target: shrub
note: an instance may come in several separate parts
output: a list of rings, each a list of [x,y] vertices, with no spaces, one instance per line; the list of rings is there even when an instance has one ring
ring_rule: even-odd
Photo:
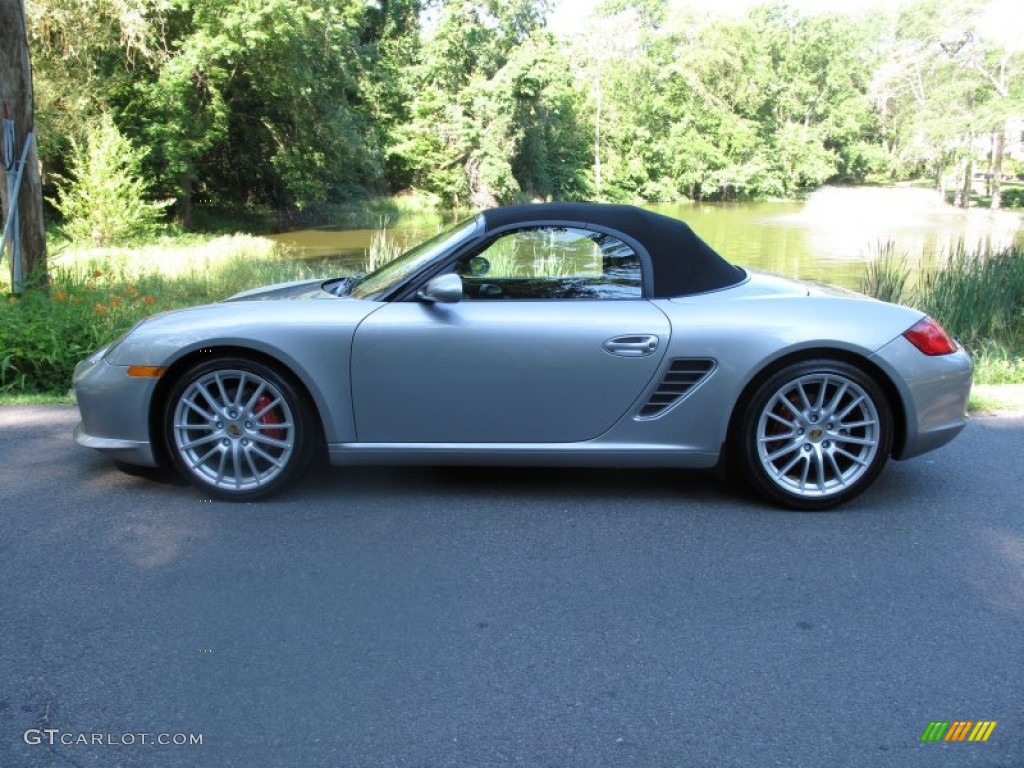
[[[58,199],[51,200],[64,217],[64,231],[71,240],[102,246],[150,235],[156,231],[164,210],[172,201],[153,202],[147,199],[149,186],[140,173],[141,162],[146,153],[133,147],[119,131],[110,117],[105,115],[90,131],[84,145],[73,141],[69,164],[70,178],[58,177]]]
[[[1024,208],[1024,188],[1013,188],[1003,189],[1001,193],[1001,203],[1004,208]]]

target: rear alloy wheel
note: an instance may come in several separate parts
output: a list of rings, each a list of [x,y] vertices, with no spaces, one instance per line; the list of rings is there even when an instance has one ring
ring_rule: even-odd
[[[279,490],[302,472],[309,460],[313,444],[313,419],[306,402],[286,378],[269,366],[242,358],[221,358],[203,362],[187,371],[174,385],[167,401],[165,428],[169,453],[176,467],[189,481],[214,497],[229,500],[245,500],[263,497]]]
[[[853,498],[873,483],[886,461],[892,445],[892,414],[884,394],[878,385],[857,367],[840,361],[814,360],[789,366],[766,380],[755,393],[742,418],[739,464],[744,477],[761,495],[790,508],[811,511],[828,509]]]

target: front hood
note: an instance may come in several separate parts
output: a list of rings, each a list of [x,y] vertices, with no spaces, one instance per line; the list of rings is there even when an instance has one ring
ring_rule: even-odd
[[[248,290],[237,293],[224,300],[228,302],[235,301],[274,300],[291,299],[311,299],[334,298],[331,294],[322,289],[325,279],[318,279],[294,281],[267,286]]]

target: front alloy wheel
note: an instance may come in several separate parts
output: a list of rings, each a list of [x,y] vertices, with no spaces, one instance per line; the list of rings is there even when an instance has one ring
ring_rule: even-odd
[[[231,500],[242,500],[262,497],[277,491],[306,466],[312,448],[311,421],[305,402],[288,380],[272,368],[251,360],[234,358],[210,360],[194,367],[178,380],[168,399],[166,430],[169,452],[177,469],[194,484],[215,497]]]
[[[871,484],[881,470],[891,450],[892,434],[892,416],[884,394],[875,382],[858,368],[838,361],[818,360],[793,365],[772,376],[757,390],[745,414],[742,427],[743,441],[740,466],[747,480],[761,494],[788,507],[805,510],[827,509],[852,498]]]

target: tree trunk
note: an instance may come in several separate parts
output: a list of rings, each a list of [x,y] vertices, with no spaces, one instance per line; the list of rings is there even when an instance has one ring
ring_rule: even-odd
[[[494,193],[483,177],[480,160],[472,157],[464,164],[469,188],[469,202],[472,208],[479,210],[498,206],[498,202]]]
[[[997,210],[1001,208],[1001,181],[1003,160],[1005,148],[1005,128],[1001,126],[994,136],[993,156],[991,166],[991,198],[990,209]]]
[[[193,184],[193,176],[190,174],[180,174],[178,180],[178,194],[177,199],[178,209],[177,211],[179,220],[182,227],[185,231],[191,231],[193,228],[193,211],[192,206]]]
[[[973,163],[972,157],[968,156],[965,161],[964,170],[961,184],[956,191],[955,202],[956,206],[962,208],[969,208],[972,189]]]
[[[27,134],[34,129],[34,108],[31,69],[22,0],[0,0],[0,100],[4,101],[15,124],[15,163],[19,161]],[[40,171],[36,145],[32,145],[27,157],[18,198],[22,273],[25,279],[44,286],[48,283],[45,233],[43,215]],[[0,185],[4,223],[12,201],[8,199],[5,182]]]

